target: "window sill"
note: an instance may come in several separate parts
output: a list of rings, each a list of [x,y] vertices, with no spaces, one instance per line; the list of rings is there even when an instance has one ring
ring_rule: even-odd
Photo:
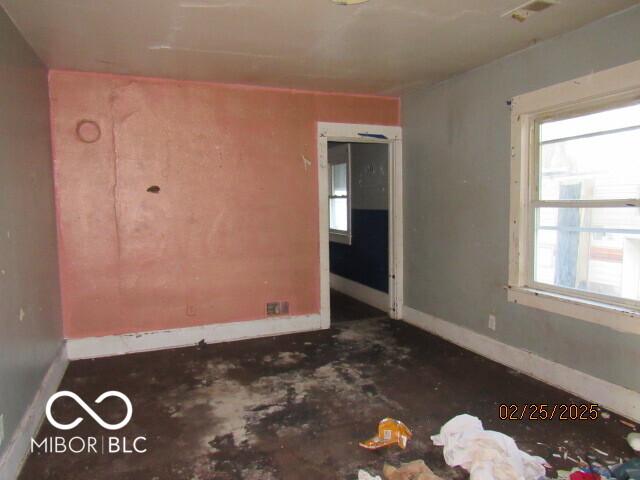
[[[349,245],[351,245],[352,241],[351,235],[347,234],[343,234],[334,232],[330,232],[330,242],[339,243]]]
[[[518,287],[508,286],[508,301],[530,307],[606,326],[619,331],[636,334],[640,334],[640,311],[593,301],[525,287]]]

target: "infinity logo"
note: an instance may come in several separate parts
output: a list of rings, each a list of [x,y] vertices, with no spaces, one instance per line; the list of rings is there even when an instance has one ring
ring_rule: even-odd
[[[133,409],[131,402],[127,396],[118,391],[108,391],[102,394],[96,399],[94,403],[99,404],[105,399],[109,397],[118,397],[124,402],[127,408],[127,413],[124,419],[120,422],[116,424],[111,424],[106,422],[76,394],[70,391],[60,391],[50,397],[46,405],[46,415],[49,422],[55,427],[61,430],[70,430],[78,426],[84,419],[79,417],[69,424],[62,424],[56,421],[53,417],[51,410],[53,404],[59,397],[70,397],[77,403],[102,427],[109,430],[117,430],[122,428],[128,424],[132,416]]]

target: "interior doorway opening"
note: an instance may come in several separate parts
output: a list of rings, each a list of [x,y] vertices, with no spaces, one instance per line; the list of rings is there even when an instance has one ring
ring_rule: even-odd
[[[323,322],[328,327],[331,316],[331,298],[338,299],[337,293],[344,294],[379,310],[395,319],[402,318],[402,193],[401,170],[401,128],[394,127],[320,123],[318,133],[320,212],[321,297]]]
[[[346,307],[348,303],[340,300],[340,293],[363,300],[372,307],[387,312],[389,304],[389,151],[389,145],[384,143],[346,142],[329,141],[328,146],[329,227],[329,253],[332,318],[350,318],[355,309]],[[359,315],[364,315],[368,309],[360,309]]]

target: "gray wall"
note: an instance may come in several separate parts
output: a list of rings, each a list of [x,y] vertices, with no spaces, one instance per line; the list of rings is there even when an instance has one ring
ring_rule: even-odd
[[[640,336],[620,333],[605,327],[509,303],[504,288],[508,278],[510,114],[506,101],[516,95],[640,59],[640,6],[468,72],[436,86],[415,89],[402,97],[403,112],[405,180],[405,302],[409,306],[592,375],[640,392]],[[487,329],[488,315],[494,313],[497,318],[497,332]]]
[[[367,210],[388,210],[388,148],[387,144],[359,143],[352,143],[351,149],[352,153],[352,208]]]
[[[388,210],[388,148],[387,144],[365,143],[351,143],[351,208],[367,210]],[[349,142],[328,142],[328,155],[329,161],[347,160]]]
[[[50,142],[47,72],[0,7],[0,318],[0,414],[4,414],[5,439],[0,448],[0,454],[4,451],[22,416],[32,400],[50,364],[62,342],[62,329],[56,241],[56,230]]]

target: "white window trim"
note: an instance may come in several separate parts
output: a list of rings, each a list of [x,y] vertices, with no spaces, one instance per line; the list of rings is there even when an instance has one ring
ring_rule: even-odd
[[[352,160],[351,143],[347,143],[347,161],[346,159],[347,168],[347,232],[341,230],[329,229],[330,241],[343,244],[350,245],[352,244],[352,214],[351,207],[352,201],[351,166]],[[331,184],[332,180],[329,178],[329,198],[334,198],[331,194],[332,188]],[[334,162],[328,161],[328,165],[343,163],[342,161]]]
[[[620,331],[640,334],[640,311],[632,306],[608,303],[600,296],[586,294],[572,295],[573,291],[555,288],[532,282],[529,269],[533,239],[529,213],[532,206],[531,180],[535,178],[534,135],[536,121],[546,116],[556,116],[582,109],[586,111],[596,109],[601,106],[632,101],[640,98],[640,61],[631,63],[514,97],[511,103],[511,164],[509,270],[508,301],[611,327]]]

